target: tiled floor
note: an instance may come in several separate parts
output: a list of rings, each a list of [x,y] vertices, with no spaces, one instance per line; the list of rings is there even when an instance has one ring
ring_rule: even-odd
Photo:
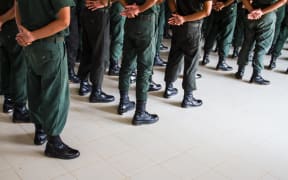
[[[233,78],[233,74],[237,68],[235,60],[228,59],[228,63],[234,66],[234,72],[220,72],[214,70],[217,58],[215,54],[211,54],[212,62],[206,67],[199,67],[199,71],[203,75],[202,79],[197,80],[198,89],[195,93],[195,97],[203,99],[203,107],[186,109],[179,108],[183,93],[181,89],[181,77],[174,85],[181,91],[178,95],[170,99],[162,98],[163,91],[150,93],[148,105],[149,112],[156,113],[160,116],[160,121],[152,125],[135,127],[130,124],[133,112],[128,113],[122,116],[115,114],[119,97],[117,87],[117,78],[106,76],[103,88],[105,92],[115,94],[117,101],[107,104],[88,104],[88,97],[81,97],[77,96],[78,85],[71,85],[71,104],[68,122],[62,136],[66,143],[81,150],[80,158],[69,161],[47,158],[43,154],[44,146],[33,146],[33,139],[34,130],[32,124],[11,124],[11,115],[0,113],[0,180],[43,180],[47,179],[60,180],[71,180],[75,179],[86,180],[223,180],[288,180],[288,120],[287,116],[288,100],[288,74],[281,73],[288,67],[288,61],[283,58],[288,56],[287,51],[283,51],[283,55],[273,72],[265,70],[263,72],[264,77],[272,81],[272,86],[260,86],[248,83],[251,73],[251,67],[249,66],[242,82]],[[164,68],[155,68],[154,80],[164,86],[163,77]],[[135,100],[135,84],[131,89],[131,99]],[[268,64],[269,58],[267,56],[264,64]],[[167,57],[167,53],[162,53],[162,57]]]

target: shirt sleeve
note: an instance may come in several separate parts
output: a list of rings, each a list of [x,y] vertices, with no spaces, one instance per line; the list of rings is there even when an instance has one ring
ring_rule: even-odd
[[[75,4],[74,0],[50,0],[52,6],[56,14],[57,13],[61,10],[59,9],[61,9],[65,7],[70,7],[75,6]]]

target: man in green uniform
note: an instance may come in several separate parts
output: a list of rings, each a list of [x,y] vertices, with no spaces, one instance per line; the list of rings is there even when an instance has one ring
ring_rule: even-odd
[[[209,54],[213,47],[215,40],[217,40],[218,52],[219,57],[217,67],[216,65],[216,70],[231,71],[233,68],[226,63],[226,58],[228,55],[230,47],[233,37],[236,20],[237,8],[235,0],[218,0],[213,3],[213,9],[210,15],[207,20],[208,25],[207,30],[207,36],[205,39],[204,50],[204,54],[203,58],[202,65],[206,65],[210,62],[209,58]]]
[[[2,79],[3,84],[2,88],[4,96],[3,112],[8,113],[14,110],[13,115],[13,122],[30,122],[29,118],[29,114],[26,105],[27,98],[26,85],[26,73],[27,71],[26,64],[21,55],[22,48],[18,45],[15,39],[18,29],[15,21],[14,10],[14,0],[2,0],[0,3],[0,39],[1,49]]]
[[[282,50],[287,38],[288,38],[288,9],[286,4],[285,16],[284,20],[281,25],[280,30],[279,36],[276,42],[273,47],[272,51],[271,52],[271,58],[270,63],[268,67],[268,69],[272,70],[272,69],[276,68],[276,63],[277,59],[281,54],[281,50]]]
[[[49,0],[45,1],[33,0],[16,0],[16,16],[19,32],[16,37],[17,43],[24,47],[23,54],[28,66],[28,99],[30,111],[30,118],[36,125],[36,130],[34,144],[42,144],[46,141],[45,132],[48,136],[48,140],[45,151],[45,156],[63,159],[73,159],[80,155],[79,151],[71,148],[62,142],[60,135],[66,122],[69,106],[69,90],[68,83],[67,60],[67,55],[65,49],[64,38],[67,34],[66,28],[68,28],[70,21],[70,6],[74,5],[73,0]]]
[[[169,0],[169,5],[172,13],[172,17],[168,21],[170,25],[173,25],[172,32],[173,32],[171,44],[171,48],[168,59],[168,63],[166,68],[165,75],[166,88],[163,97],[168,98],[177,94],[178,90],[174,88],[172,83],[177,80],[179,69],[181,65],[181,61],[184,55],[184,69],[182,87],[184,90],[184,95],[183,100],[181,105],[183,108],[201,106],[203,100],[195,99],[192,92],[196,89],[196,80],[195,80],[197,68],[200,49],[199,45],[200,46],[202,19],[210,15],[212,8],[212,0],[206,0],[205,1],[199,0],[193,0],[189,1],[181,0]]]
[[[255,44],[253,59],[253,73],[249,83],[254,83],[262,85],[267,85],[271,83],[267,80],[263,79],[261,75],[261,71],[263,68],[263,62],[264,56],[271,44],[273,37],[276,19],[275,10],[285,4],[287,0],[254,0],[252,5],[249,0],[243,0],[243,3],[248,12],[247,18],[245,20],[246,25],[244,42],[241,50],[239,54],[238,63],[237,61],[238,66],[238,70],[235,76],[238,79],[242,79],[244,74],[245,67],[248,63],[249,57],[249,53],[253,47],[254,42]]]
[[[119,80],[120,102],[118,108],[118,113],[121,114],[133,109],[135,108],[135,103],[129,100],[128,92],[130,84],[129,80],[135,64],[135,60],[137,63],[136,96],[136,110],[133,118],[132,125],[148,124],[155,123],[159,119],[157,115],[146,112],[147,93],[149,86],[149,79],[152,73],[153,61],[155,54],[155,31],[156,11],[155,6],[156,0],[127,0],[125,1],[121,1],[122,5],[124,5],[125,9],[121,14],[127,17],[124,28],[124,38],[123,57],[120,72]]]

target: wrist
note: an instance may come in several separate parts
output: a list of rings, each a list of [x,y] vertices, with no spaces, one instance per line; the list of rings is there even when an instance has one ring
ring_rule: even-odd
[[[36,34],[35,32],[31,32],[31,38],[30,36],[31,40],[30,38],[31,42],[31,43],[39,39]]]

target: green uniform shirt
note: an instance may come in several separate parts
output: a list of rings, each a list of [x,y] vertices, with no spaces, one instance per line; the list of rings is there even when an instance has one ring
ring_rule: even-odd
[[[18,2],[19,9],[21,18],[21,24],[26,28],[31,31],[38,29],[47,25],[51,22],[55,20],[60,9],[64,7],[70,6],[74,6],[75,4],[73,0],[17,0]],[[62,36],[64,36],[68,34],[68,30],[63,30],[65,31],[58,32],[57,35]]]
[[[208,0],[176,0],[177,12],[178,14],[179,12],[179,15],[185,16],[191,14],[201,11],[203,9],[203,5],[205,1],[210,1]]]
[[[15,0],[0,0],[0,15],[4,14],[5,13],[10,9],[13,7],[14,1]]]
[[[254,9],[261,8],[265,8],[275,3],[277,0],[253,0],[253,1],[252,5]]]
[[[146,0],[125,0],[127,3],[128,4],[130,5],[136,3],[138,5],[143,5],[144,4]],[[153,5],[152,7],[148,9],[144,12],[142,13],[144,14],[157,13],[158,11],[158,9],[156,5]]]

